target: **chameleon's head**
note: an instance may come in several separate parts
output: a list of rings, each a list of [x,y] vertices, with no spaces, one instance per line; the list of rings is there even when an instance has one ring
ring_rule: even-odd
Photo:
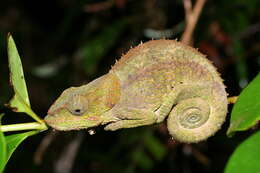
[[[72,87],[65,90],[50,108],[48,111],[48,115],[44,118],[47,124],[55,129],[64,131],[71,130],[85,129],[90,127],[94,127],[99,125],[103,122],[102,114],[109,110],[118,102],[120,94],[119,83],[117,77],[112,74],[108,74],[97,79],[89,83],[89,84],[78,87]]]

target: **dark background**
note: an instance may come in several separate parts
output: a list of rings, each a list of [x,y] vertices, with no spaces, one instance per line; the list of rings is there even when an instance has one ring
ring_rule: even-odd
[[[12,91],[8,81],[8,67],[6,49],[6,33],[11,32],[14,38],[22,60],[29,94],[33,110],[43,118],[49,107],[63,90],[71,86],[78,86],[86,83],[106,73],[118,58],[131,47],[153,38],[162,37],[179,40],[185,27],[185,16],[182,0],[109,0],[105,1],[89,0],[53,0],[37,1],[29,0],[19,1],[11,0],[5,1],[1,0],[0,5],[0,101],[1,105],[8,102],[12,95]],[[171,139],[164,124],[122,130],[114,132],[104,132],[101,127],[96,129],[96,135],[90,136],[85,130],[78,132],[54,132],[50,130],[25,140],[15,152],[8,164],[5,172],[9,173],[18,172],[53,172],[57,173],[76,172],[100,173],[167,172],[183,173],[198,172],[222,172],[229,157],[239,143],[245,139],[252,131],[240,133],[232,138],[227,138],[225,134],[229,124],[229,113],[227,120],[220,131],[213,137],[204,142],[189,145],[179,143]],[[208,56],[221,74],[230,96],[239,95],[240,91],[259,73],[260,58],[260,11],[260,0],[235,0],[231,1],[223,0],[208,0],[204,7],[194,33],[193,45]],[[32,120],[25,116],[14,114],[2,106],[2,110],[7,114],[2,123],[27,122]]]

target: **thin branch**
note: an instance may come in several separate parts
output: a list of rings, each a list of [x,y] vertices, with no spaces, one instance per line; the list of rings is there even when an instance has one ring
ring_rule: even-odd
[[[47,128],[47,127],[43,122],[42,124],[37,122],[33,122],[31,123],[26,123],[14,124],[4,125],[0,125],[0,131],[5,132],[15,131],[30,130],[46,130]]]
[[[188,20],[189,16],[193,15],[192,14],[192,5],[191,0],[183,0],[184,9],[185,11],[185,17],[187,22],[189,19]]]
[[[206,1],[207,0],[197,0],[195,5],[193,9],[192,8],[191,0],[183,0],[184,7],[185,11],[186,21],[186,26],[184,32],[182,36],[181,41],[186,44],[191,44],[192,38],[193,33],[197,23],[199,17]]]
[[[113,7],[114,3],[115,3],[114,0],[108,0],[108,1],[93,3],[95,4],[90,4],[86,5],[83,7],[84,11],[90,13],[94,13],[106,10],[112,7]]]
[[[232,97],[228,97],[228,103],[231,104],[235,104],[238,98],[238,96],[234,96]]]

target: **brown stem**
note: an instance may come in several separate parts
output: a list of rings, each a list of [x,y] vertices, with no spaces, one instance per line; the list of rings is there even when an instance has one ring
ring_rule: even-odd
[[[184,44],[191,44],[192,38],[193,33],[199,17],[201,13],[203,7],[206,1],[207,0],[197,0],[195,5],[193,9],[192,8],[191,0],[183,0],[184,7],[185,11],[186,21],[186,26],[183,34],[181,40]]]
[[[192,14],[192,5],[191,0],[183,0],[183,2],[185,13],[185,18],[187,22],[189,20],[189,16],[193,15]]]
[[[235,104],[237,100],[238,96],[234,96],[232,97],[228,97],[228,103],[231,104]]]

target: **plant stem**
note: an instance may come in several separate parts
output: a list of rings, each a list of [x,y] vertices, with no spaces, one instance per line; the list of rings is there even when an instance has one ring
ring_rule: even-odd
[[[46,124],[42,123],[34,122],[30,123],[24,123],[16,124],[4,125],[0,125],[0,131],[5,132],[17,131],[28,130],[46,130],[47,128]]]
[[[234,96],[232,97],[228,97],[228,103],[231,104],[235,104],[238,98],[238,96]]]
[[[39,123],[42,124],[44,124],[43,120],[36,115],[31,109],[30,107],[29,109],[25,112],[29,115],[35,120]]]

